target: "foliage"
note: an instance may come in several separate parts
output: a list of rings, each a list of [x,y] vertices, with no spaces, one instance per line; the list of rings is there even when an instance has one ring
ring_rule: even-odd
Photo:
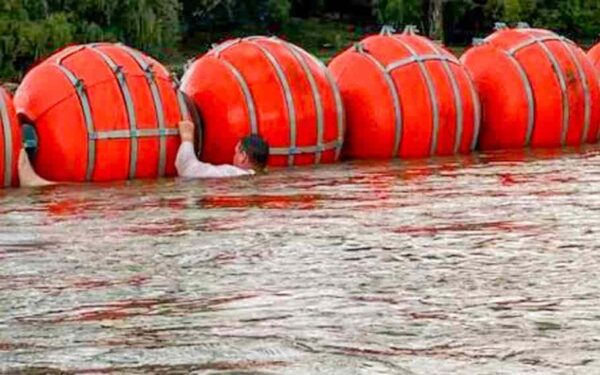
[[[379,23],[400,27],[404,25],[411,24],[417,25],[421,28],[423,28],[422,18],[423,16],[423,11],[420,0],[376,0],[374,4],[376,17]]]
[[[119,40],[147,51],[157,53],[175,47],[180,37],[180,2],[176,0],[1,0],[0,5],[0,77],[16,78],[23,73],[23,68],[68,43],[81,43],[93,41],[112,41]]]
[[[32,63],[68,43],[81,43],[93,41],[120,41],[161,57],[178,58],[189,48],[190,52],[198,53],[224,37],[258,34],[278,34],[322,56],[345,47],[348,42],[378,29],[381,24],[390,24],[400,29],[407,24],[414,24],[424,32],[436,30],[436,38],[443,34],[445,43],[466,44],[475,36],[480,37],[490,33],[495,22],[502,21],[511,24],[521,21],[527,22],[533,26],[551,29],[576,40],[591,42],[600,34],[600,1],[596,0],[0,0],[0,79],[18,79]],[[436,12],[434,18],[432,9],[438,9],[441,3],[442,15]]]
[[[289,19],[292,2],[289,0],[183,0],[184,20],[187,31],[192,31],[238,27],[249,24],[258,25],[282,25]]]

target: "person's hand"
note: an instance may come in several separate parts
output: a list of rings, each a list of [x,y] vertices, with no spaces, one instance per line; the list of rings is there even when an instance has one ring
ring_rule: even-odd
[[[194,126],[193,122],[185,120],[180,122],[179,121],[178,127],[179,125],[179,130],[182,143],[183,142],[189,142],[193,143],[194,141]]]

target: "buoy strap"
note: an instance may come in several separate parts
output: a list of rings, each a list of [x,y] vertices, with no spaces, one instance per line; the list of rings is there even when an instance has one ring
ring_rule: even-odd
[[[340,148],[343,144],[338,140],[330,142],[322,144],[324,145],[308,146],[286,147],[270,147],[270,155],[286,156],[312,153],[323,152],[329,150]]]
[[[324,116],[324,110],[321,96],[315,76],[301,52],[296,49],[289,43],[276,39],[271,39],[283,46],[286,50],[290,52],[301,68],[309,84],[316,113],[317,146],[321,149],[324,141],[324,125],[325,121]],[[321,150],[317,150],[315,160],[315,164],[319,164],[321,159]]]
[[[152,97],[156,115],[158,127],[163,130],[166,126],[166,122],[163,102],[153,69],[153,63],[147,61],[140,52],[124,45],[120,43],[116,45],[132,57],[137,63],[141,69],[145,72],[146,78]],[[161,178],[165,175],[166,167],[166,143],[164,137],[160,136],[159,150],[158,173]]]
[[[393,35],[396,31],[394,27],[391,25],[383,25],[380,32],[380,35],[385,36],[389,36]]]
[[[587,75],[586,74],[580,60],[578,58],[575,53],[574,49],[568,44],[569,40],[565,38],[562,38],[562,44],[565,49],[572,60],[576,68],[579,78],[579,82],[581,83],[584,95],[584,126],[581,137],[581,143],[585,143],[589,135],[589,131],[591,123],[592,107],[592,97]]]
[[[94,133],[95,129],[93,119],[90,102],[83,81],[79,78],[68,68],[64,65],[57,63],[55,66],[62,72],[75,88],[81,108],[83,112],[86,129],[88,134]],[[88,154],[86,172],[86,181],[91,181],[95,167],[96,149],[95,142],[88,142]]]
[[[551,64],[553,70],[558,80],[561,89],[562,109],[561,145],[565,146],[569,127],[570,115],[569,102],[567,86],[567,79],[556,56],[544,42],[551,40],[562,41],[557,35],[552,35],[545,37],[539,37],[535,35],[524,34],[529,37],[528,44],[537,44],[548,58]]]
[[[572,42],[565,38],[561,37],[557,35],[551,35],[543,36],[539,37],[528,34],[522,34],[528,36],[528,39],[507,50],[511,54],[515,54],[520,50],[534,44],[539,43],[551,41],[557,41],[563,43],[563,42],[572,43]]]
[[[86,48],[86,45],[77,45],[79,46],[74,46],[66,48],[60,52],[55,55],[54,58],[55,63],[60,64],[62,64],[64,60],[78,52]]]
[[[450,63],[453,63],[461,69],[462,65],[456,57],[446,55],[441,46],[425,38],[424,40],[434,54],[445,57],[445,58],[435,60],[440,61],[453,91],[456,121],[455,128],[456,128],[455,141],[453,151],[456,155],[460,150],[463,136],[464,126],[464,117],[463,94],[459,87],[457,73],[451,68]],[[475,109],[474,114],[474,127],[478,126],[477,114]],[[477,131],[473,131],[475,136]],[[475,99],[473,105],[476,105]]]
[[[260,44],[255,42],[252,38],[247,38],[249,44],[255,46],[263,55],[273,68],[280,84],[283,94],[288,117],[290,134],[290,148],[292,149],[296,147],[297,137],[297,117],[291,87],[283,67],[275,56],[266,48]],[[288,165],[293,165],[294,161],[293,154],[289,154]]]
[[[398,90],[390,73],[386,69],[384,65],[374,56],[366,50],[362,48],[355,50],[362,56],[372,63],[382,75],[392,97],[392,101],[394,112],[394,144],[391,156],[395,158],[398,154],[400,147],[403,129],[403,120],[402,109]]]
[[[249,84],[239,70],[231,63],[221,55],[224,50],[237,44],[245,42],[257,48],[273,67],[282,89],[289,117],[291,145],[289,148],[283,148],[275,149],[275,153],[290,156],[287,164],[293,165],[293,156],[300,153],[309,152],[306,147],[296,147],[296,116],[291,88],[283,68],[276,57],[264,46],[257,42],[265,37],[247,37],[242,39],[235,39],[214,47],[209,54],[218,59],[231,73],[239,85],[242,92],[248,113],[250,129],[252,133],[259,134],[259,126],[254,99]],[[336,155],[336,160],[340,153],[343,142],[344,124],[344,110],[340,92],[335,81],[322,62],[294,45],[274,37],[267,39],[282,46],[295,58],[306,77],[310,85],[316,111],[317,145],[311,148],[317,155],[315,163],[319,162],[321,152],[329,149],[330,144],[323,144],[325,122],[323,105],[321,101],[321,94],[314,75],[306,59],[316,64],[324,73],[333,93],[336,109],[338,132]]]
[[[524,88],[527,99],[528,113],[527,128],[525,140],[525,146],[530,146],[534,129],[535,121],[535,101],[533,91],[533,87],[526,72],[523,67],[520,63],[515,56],[506,51],[504,52],[508,59],[514,67],[517,70]]]
[[[214,54],[215,56],[219,57],[221,53],[233,45],[241,43],[244,39],[240,38],[236,38],[236,39],[229,40],[217,45],[212,44],[212,49],[207,53],[210,54]],[[248,39],[250,38],[245,38]]]
[[[175,136],[179,135],[179,130],[175,128],[169,128],[161,129],[158,128],[154,129],[140,129],[118,130],[108,131],[94,132],[89,134],[88,137],[91,140],[127,139],[155,137]]]
[[[421,74],[426,84],[432,109],[432,136],[430,150],[430,155],[435,155],[437,149],[440,126],[440,110],[437,95],[436,87],[428,69],[426,68],[425,61],[421,55],[408,43],[403,39],[394,37],[392,39],[405,48],[409,52],[419,68]],[[438,58],[445,55],[434,54],[429,56],[434,56]],[[432,50],[436,50],[435,45]]]
[[[12,136],[9,116],[8,115],[8,111],[4,92],[0,88],[0,121],[2,124],[2,128],[4,136],[4,187],[10,187],[12,180]]]
[[[241,73],[235,66],[225,59],[220,58],[217,55],[217,57],[231,73],[234,77],[238,83],[242,91],[248,112],[249,120],[250,131],[253,133],[258,133],[258,120],[256,110],[256,106],[248,84],[244,77]]]
[[[291,46],[311,60],[322,69],[333,93],[336,109],[336,113],[338,136],[338,146],[336,150],[336,155],[335,159],[338,160],[340,156],[345,134],[345,110],[341,93],[335,79],[325,64],[313,55],[294,45]]]
[[[425,55],[420,55],[412,56],[398,60],[387,65],[386,70],[388,72],[390,72],[401,67],[414,63],[432,61],[443,61],[453,63],[457,65],[461,65],[459,61],[456,57],[436,54],[429,54]]]
[[[88,45],[89,49],[99,55],[104,62],[109,66],[117,80],[120,90],[127,112],[129,126],[132,131],[136,131],[136,125],[137,121],[135,108],[132,97],[122,66],[118,65],[110,56],[98,48],[97,44]],[[135,177],[137,170],[138,148],[137,143],[132,143],[130,151],[130,162],[128,175],[131,180]]]

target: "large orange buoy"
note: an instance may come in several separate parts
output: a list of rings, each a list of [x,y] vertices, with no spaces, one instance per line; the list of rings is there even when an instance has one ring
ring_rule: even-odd
[[[214,163],[231,163],[235,147],[240,138],[250,133],[257,133],[264,137],[271,146],[270,165],[278,166],[333,162],[337,160],[343,142],[344,124],[343,104],[336,86],[324,65],[311,55],[296,46],[276,38],[251,37],[226,41],[192,63],[182,79],[182,89],[194,102],[200,110],[204,127],[202,159]]]
[[[593,48],[588,51],[588,57],[591,59],[592,63],[596,68],[599,73],[600,71],[600,43],[597,43]]]
[[[550,31],[530,28],[525,23],[514,29],[506,28],[503,24],[499,24],[495,33],[479,42],[461,58],[473,77],[481,99],[483,118],[479,147],[484,150],[508,148],[573,146],[588,142],[595,142],[598,138],[598,127],[600,120],[600,92],[598,78],[590,61],[582,50],[570,41]]]
[[[21,145],[21,136],[17,118],[12,99],[6,90],[0,87],[0,186],[5,187],[18,186],[18,178],[17,167],[18,155]]]
[[[416,34],[414,27],[407,27],[403,34],[393,34],[392,28],[384,27],[380,35],[368,37],[333,59],[329,66],[340,87],[347,114],[347,134],[343,154],[352,158],[407,158],[470,152],[474,148],[480,120],[478,98],[472,82],[456,57],[429,40]]]
[[[174,162],[180,140],[178,135],[177,124],[182,119],[190,119],[183,94],[176,88],[176,84],[168,72],[161,64],[137,51],[121,44],[102,43],[72,46],[56,53],[37,66],[26,75],[15,96],[15,105],[24,122],[31,122],[36,129],[39,143],[33,162],[34,168],[44,178],[57,181],[103,181],[176,175]]]

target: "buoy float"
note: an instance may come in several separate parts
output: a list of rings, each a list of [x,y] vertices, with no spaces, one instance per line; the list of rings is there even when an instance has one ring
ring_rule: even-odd
[[[18,173],[17,169],[18,155],[21,145],[21,136],[17,118],[12,99],[8,92],[0,86],[0,187],[13,187],[18,186]]]
[[[56,53],[38,65],[26,75],[15,96],[15,106],[23,121],[32,123],[36,129],[39,143],[33,162],[34,168],[44,178],[56,181],[104,181],[176,175],[174,162],[180,141],[176,124],[182,119],[191,119],[183,94],[177,88],[176,83],[163,65],[138,51],[121,44],[101,43],[71,46]]]
[[[592,63],[600,74],[600,42],[593,47],[589,52],[588,50],[588,57],[591,59]]]
[[[479,147],[484,150],[511,148],[575,146],[587,142],[595,142],[598,138],[598,127],[600,120],[600,92],[598,78],[590,61],[583,51],[572,42],[548,30],[530,28],[524,23],[515,28],[511,29],[502,24],[497,24],[497,31],[488,37],[479,41],[463,55],[462,60],[474,79],[481,99],[483,116]]]
[[[409,26],[400,34],[394,34],[394,30],[384,26],[380,35],[370,36],[333,59],[329,66],[341,90],[347,114],[347,134],[344,149],[344,155],[351,158],[373,158],[384,159],[396,157],[410,158],[467,153],[474,148],[480,120],[479,103],[473,83],[457,58],[440,46],[417,34],[414,27]]]
[[[278,166],[336,162],[343,142],[344,126],[343,104],[336,85],[326,68],[319,60],[297,46],[274,37],[249,37],[224,42],[193,62],[182,78],[182,89],[193,101],[200,111],[204,127],[201,159],[213,163],[231,163],[235,147],[240,138],[251,133],[261,134],[271,146],[269,165]]]

